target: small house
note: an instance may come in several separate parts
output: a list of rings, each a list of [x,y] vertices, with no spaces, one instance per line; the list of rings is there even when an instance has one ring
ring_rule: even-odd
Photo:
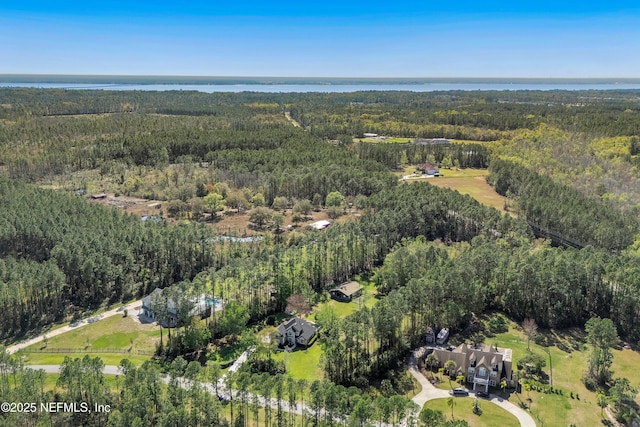
[[[314,323],[295,317],[284,322],[278,326],[277,337],[279,346],[289,351],[291,351],[299,345],[305,347],[310,346],[313,342],[320,327]]]
[[[329,292],[332,298],[338,301],[345,302],[350,302],[357,297],[361,296],[363,288],[359,283],[354,281],[344,283],[339,286],[329,290]]]
[[[427,175],[434,176],[440,176],[439,167],[434,165],[428,164],[424,164],[419,168],[422,173]]]

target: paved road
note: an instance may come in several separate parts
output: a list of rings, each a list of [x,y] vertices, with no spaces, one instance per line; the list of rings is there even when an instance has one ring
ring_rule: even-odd
[[[412,399],[421,409],[428,400],[442,398],[447,398],[451,396],[448,391],[436,388],[417,368],[417,357],[423,353],[424,349],[421,348],[414,351],[409,361],[409,371],[414,378],[421,384],[422,388],[421,392],[416,395]],[[535,422],[529,413],[519,407],[511,402],[507,401],[500,397],[495,395],[490,395],[489,401],[497,405],[515,416],[522,427],[536,427]],[[473,391],[469,396],[475,397]]]
[[[124,310],[127,309],[129,313],[133,315],[133,310],[142,305],[142,300],[137,300],[120,307],[73,323],[74,326],[69,325],[50,331],[14,345],[7,347],[6,351],[10,354],[14,353],[36,343],[43,341],[44,337],[50,338],[59,335],[63,334],[69,331],[74,330],[95,322],[118,314],[122,315]]]
[[[291,412],[300,415],[311,416],[314,412],[308,406],[299,404],[291,405],[286,400],[279,402],[276,398],[266,399],[259,395],[257,399],[259,406],[263,407],[268,406],[273,409],[277,409],[279,404],[282,410],[286,412]],[[218,385],[218,393],[229,396],[233,393],[233,398],[236,402],[241,399],[238,390],[229,390],[224,381]],[[47,373],[60,373],[60,365],[27,365],[28,368],[36,370],[43,370]],[[102,371],[104,374],[113,375],[123,375],[119,366],[109,365],[105,365]],[[182,377],[178,377],[178,384],[183,388],[187,389],[193,386],[194,381]],[[205,390],[212,394],[216,393],[215,387],[208,383],[202,383],[197,383]],[[246,393],[245,400],[247,402],[255,401],[255,396],[251,393]],[[339,423],[345,424],[347,419],[338,415],[333,418]],[[164,383],[170,383],[170,377],[164,374],[162,378]],[[324,411],[320,411],[320,418],[326,417]],[[387,424],[380,427],[392,427]],[[248,353],[244,352],[245,359]]]

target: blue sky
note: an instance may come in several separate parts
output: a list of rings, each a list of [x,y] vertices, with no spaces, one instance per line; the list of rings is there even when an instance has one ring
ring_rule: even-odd
[[[612,0],[594,4],[590,1],[423,1],[301,1],[297,2],[207,1],[67,1],[49,2],[0,0],[0,73],[239,76],[390,77],[640,77],[640,2]]]

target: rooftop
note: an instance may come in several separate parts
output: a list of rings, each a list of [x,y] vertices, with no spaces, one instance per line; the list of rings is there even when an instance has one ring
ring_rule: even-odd
[[[341,284],[341,285],[330,290],[331,291],[336,291],[338,290],[345,294],[345,295],[350,296],[364,288],[359,283],[355,281],[350,281],[352,282],[348,282]]]

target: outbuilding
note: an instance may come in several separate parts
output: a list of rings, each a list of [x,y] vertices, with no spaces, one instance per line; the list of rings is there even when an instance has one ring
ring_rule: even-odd
[[[338,301],[345,302],[350,302],[357,297],[361,296],[363,288],[364,287],[354,280],[350,282],[346,282],[337,287],[330,290],[329,292],[332,298]]]

